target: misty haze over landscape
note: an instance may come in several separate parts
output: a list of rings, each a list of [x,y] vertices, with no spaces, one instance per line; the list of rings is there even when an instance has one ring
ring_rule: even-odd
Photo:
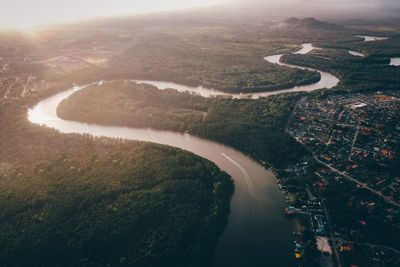
[[[376,18],[380,16],[387,16],[398,17],[400,10],[400,2],[396,0],[281,0],[283,1],[275,0],[217,0],[189,1],[175,0],[168,2],[159,3],[158,0],[151,0],[144,3],[137,3],[125,0],[121,0],[115,5],[108,1],[103,0],[99,1],[90,0],[82,1],[74,0],[62,2],[58,2],[43,0],[27,2],[4,0],[3,6],[5,7],[0,12],[0,27],[7,27],[27,29],[29,27],[43,25],[47,23],[56,23],[104,17],[110,17],[120,15],[148,14],[148,13],[178,10],[179,12],[187,8],[192,9],[196,14],[198,9],[201,13],[215,12],[225,16],[232,12],[238,14],[249,14],[259,16],[312,16],[325,17],[330,19],[347,18],[365,18],[369,17]]]
[[[49,266],[222,267],[391,267],[400,266],[400,2],[395,0],[151,0],[144,1],[67,0],[2,0],[0,12],[0,195],[0,266]]]

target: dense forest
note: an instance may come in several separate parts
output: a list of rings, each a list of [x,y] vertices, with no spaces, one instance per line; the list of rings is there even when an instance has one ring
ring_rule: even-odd
[[[345,40],[338,40],[334,42],[319,41],[314,44],[318,47],[335,49],[342,50],[354,50],[360,52],[365,55],[369,56],[385,58],[392,57],[400,56],[399,36],[395,35],[390,32],[386,32],[385,35],[388,39],[375,42],[364,42],[362,38],[356,39],[351,41]]]
[[[60,117],[67,119],[106,125],[141,127],[149,127],[166,130],[181,131],[187,130],[193,134],[235,147],[256,159],[270,163],[276,166],[281,166],[295,159],[304,152],[303,148],[285,132],[286,122],[299,96],[295,94],[284,94],[256,100],[244,99],[234,99],[218,97],[212,98],[204,98],[200,96],[186,93],[180,93],[172,89],[162,91],[152,86],[139,84],[127,81],[116,81],[114,82],[107,82],[103,85],[92,86],[79,91],[61,103],[57,111]]]
[[[76,160],[61,154],[51,161],[9,170],[0,176],[0,200],[1,206],[0,223],[1,227],[0,242],[0,265],[5,266],[198,266],[207,265],[211,258],[216,241],[225,226],[229,209],[229,200],[233,191],[233,184],[228,175],[222,172],[212,163],[184,151],[164,146],[140,143],[126,144],[125,149],[110,150],[103,156],[92,155],[86,159]]]
[[[25,98],[0,105],[0,134],[4,142],[0,142],[0,202],[1,206],[0,221],[0,266],[104,266],[108,264],[115,266],[197,266],[209,265],[213,258],[213,249],[227,222],[230,199],[233,193],[233,183],[227,174],[223,173],[212,163],[188,152],[160,145],[140,142],[129,142],[118,139],[96,138],[87,135],[65,134],[27,121],[27,109],[44,96],[69,88],[69,83],[50,88],[37,97]]]
[[[136,127],[150,127],[158,129],[172,129],[178,131],[182,131],[191,128],[202,121],[208,110],[208,100],[200,96],[191,95],[187,93],[178,94],[175,89],[169,89],[162,91],[153,86],[145,84],[138,84],[128,81],[117,81],[115,82],[107,82],[102,85],[94,85],[77,92],[76,97],[68,98],[61,103],[58,109],[60,115],[67,118],[74,118],[78,111],[81,115],[80,121],[93,122],[108,125],[114,124],[119,125],[128,125]]]
[[[314,50],[306,55],[298,55],[292,54],[283,56],[281,61],[292,64],[311,67],[332,73],[340,78],[341,81],[335,89],[348,92],[355,92],[385,90],[395,90],[399,89],[400,77],[398,74],[398,68],[393,66],[389,66],[390,60],[382,55],[389,54],[391,55],[400,54],[400,47],[397,39],[375,42],[369,42],[357,43],[349,46],[361,51],[367,55],[366,57],[357,57],[349,54],[347,49],[327,48],[319,50]],[[366,51],[361,47],[366,47],[365,43],[382,43],[380,51],[376,49],[377,45],[375,44],[370,45]]]
[[[231,179],[213,164],[190,153],[160,145],[74,134],[66,134],[27,122],[26,110],[45,97],[70,88],[75,84],[86,84],[94,81],[124,79],[149,79],[170,81],[191,85],[200,85],[228,92],[249,92],[268,91],[314,82],[320,78],[318,73],[283,67],[263,61],[263,56],[295,52],[303,42],[312,42],[324,50],[315,50],[306,55],[290,55],[282,58],[287,62],[312,67],[331,72],[341,78],[339,86],[331,90],[320,90],[309,94],[317,97],[342,91],[360,91],[399,88],[398,68],[388,66],[388,57],[399,55],[398,37],[375,43],[363,43],[355,31],[310,19],[290,19],[283,23],[263,22],[251,24],[202,20],[186,24],[174,19],[156,21],[152,19],[141,23],[134,20],[86,27],[69,25],[43,30],[29,37],[12,33],[0,35],[0,62],[2,69],[0,100],[4,101],[0,106],[0,227],[0,266],[209,266],[215,245],[226,224],[233,187]],[[161,91],[151,86],[121,81],[86,88],[63,102],[58,110],[60,117],[101,124],[152,128],[177,131],[188,131],[194,135],[224,143],[244,152],[259,161],[281,168],[307,152],[284,131],[291,112],[302,93],[282,94],[256,100],[220,97],[206,98],[169,89]],[[326,203],[330,209],[345,216],[334,220],[338,225],[345,224],[355,211],[341,204],[336,206],[339,196]],[[364,53],[367,58],[358,58],[347,54],[350,49]],[[340,187],[326,192],[325,197],[333,197]],[[370,224],[379,228],[379,220]],[[368,233],[373,237],[377,233],[372,230]],[[15,80],[21,85],[16,91]],[[385,237],[390,237],[389,231],[385,231]]]
[[[114,78],[132,78],[139,79],[169,81],[195,86],[203,85],[204,87],[211,88],[231,93],[244,93],[269,91],[287,88],[297,85],[309,84],[319,81],[320,76],[317,72],[295,69],[288,69],[266,62],[263,58],[268,55],[292,52],[299,49],[300,45],[282,44],[277,44],[272,40],[258,40],[239,38],[225,31],[220,32],[203,32],[198,35],[166,34],[157,34],[146,36],[125,52],[111,60],[108,75]]]

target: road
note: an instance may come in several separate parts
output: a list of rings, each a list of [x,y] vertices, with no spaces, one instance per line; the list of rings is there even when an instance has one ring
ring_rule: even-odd
[[[322,204],[327,222],[328,227],[329,231],[330,239],[332,241],[333,245],[332,249],[334,253],[336,259],[337,267],[342,267],[339,254],[337,250],[337,247],[335,239],[333,233],[332,228],[332,224],[331,224],[329,215],[324,203],[322,203]],[[296,105],[290,116],[286,125],[286,132],[291,135],[294,139],[300,143],[308,150],[303,143],[299,140],[288,130],[289,128],[290,122],[292,119],[293,115],[297,108],[297,103]],[[308,188],[307,190],[306,190],[309,195],[312,195]],[[310,152],[312,153],[314,158],[316,158],[315,157],[314,153]]]
[[[291,133],[287,131],[295,140],[301,144],[311,153],[312,153],[314,159],[319,163],[330,169],[332,171],[344,177],[348,180],[353,182],[357,184],[363,188],[368,190],[378,196],[384,200],[388,203],[400,208],[400,204],[385,196],[380,192],[375,190],[367,185],[366,183],[363,183],[343,172],[335,168],[330,164],[327,164],[319,159],[315,152],[309,150],[305,145],[305,144],[298,139]]]
[[[107,126],[96,125],[64,120],[57,116],[56,110],[60,102],[75,92],[85,87],[81,86],[57,94],[41,101],[34,107],[28,111],[28,118],[30,122],[56,129],[63,133],[90,134],[94,136],[99,136],[151,142],[175,147],[186,150],[213,162],[222,170],[229,174],[233,178],[235,185],[235,191],[231,201],[231,210],[226,228],[217,245],[213,266],[229,266],[233,267],[250,266],[297,266],[293,255],[293,247],[292,224],[290,220],[286,218],[282,212],[286,205],[284,197],[277,185],[273,173],[266,171],[264,167],[242,153],[227,146],[199,138],[186,133],[153,130],[149,128],[141,129],[125,127]]]
[[[348,159],[348,161],[351,161],[351,156],[355,146],[359,133],[360,128],[359,124],[356,129],[356,131],[353,139],[351,148],[350,153]]]
[[[297,138],[290,132],[288,128],[289,128],[290,122],[297,107],[297,104],[287,122],[286,128],[286,132],[291,135],[294,139],[305,147],[305,149],[309,151],[317,162],[325,166],[334,172],[357,184],[382,198],[387,202],[397,207],[400,207],[400,204],[385,196],[380,192],[373,189],[366,184],[359,181],[358,180],[335,168],[331,165],[324,162],[319,159],[315,152],[309,150],[302,141]],[[330,220],[328,212],[324,204],[323,203],[324,212],[326,217],[329,230],[330,239],[333,244],[333,251],[335,255],[337,264],[338,267],[342,267],[339,254],[337,250],[336,240],[333,234]],[[398,253],[398,251],[390,247],[385,246],[381,246],[365,243],[372,247],[381,247],[393,250],[394,252]],[[355,134],[352,146],[352,150],[356,142],[360,127],[358,126]]]
[[[28,79],[21,94],[21,97],[25,97],[26,95],[26,91],[29,84],[33,77],[31,74],[28,78]]]
[[[333,244],[333,248],[332,248],[336,258],[337,265],[338,267],[342,267],[342,266],[339,255],[337,250],[337,246],[336,241],[334,237],[331,225],[330,218],[328,212],[324,203],[322,203],[323,205],[324,211],[326,218],[329,230],[330,238]]]

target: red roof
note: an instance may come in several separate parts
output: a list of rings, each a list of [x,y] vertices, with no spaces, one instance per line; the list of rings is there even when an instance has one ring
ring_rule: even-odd
[[[332,171],[328,169],[323,169],[322,172],[326,174],[330,174]]]

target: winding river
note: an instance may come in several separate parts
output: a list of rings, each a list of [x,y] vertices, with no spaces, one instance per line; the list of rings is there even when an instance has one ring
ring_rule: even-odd
[[[213,89],[209,89],[202,86],[196,87],[192,87],[174,83],[170,82],[157,81],[141,80],[135,80],[136,82],[141,83],[145,83],[150,84],[162,90],[169,88],[173,88],[181,92],[189,92],[199,94],[205,97],[215,96],[222,95],[228,95],[234,98],[252,98],[254,99],[282,93],[294,92],[299,91],[303,91],[307,92],[323,88],[327,88],[329,89],[337,85],[339,81],[337,77],[329,73],[310,68],[303,67],[287,64],[280,62],[280,60],[283,54],[268,56],[264,58],[267,62],[287,67],[313,71],[320,72],[321,78],[319,82],[307,85],[299,86],[295,86],[291,88],[280,90],[256,93],[242,94],[231,94],[220,91]],[[297,54],[306,54],[312,50],[318,48],[314,48],[311,43],[304,43],[301,50],[294,53]]]
[[[387,40],[390,38],[386,37],[382,37],[366,36],[361,36],[359,35],[355,37],[357,37],[364,38],[363,42],[381,41]],[[394,57],[396,58],[390,58],[390,62],[389,65],[392,66],[400,66],[400,58],[398,57]],[[361,53],[354,51],[349,51],[349,53],[355,56],[365,57],[365,55]]]
[[[319,82],[307,85],[301,86],[296,86],[292,88],[273,92],[274,94],[286,92],[306,91],[307,92],[323,88],[329,89],[335,86],[339,83],[339,79],[335,76],[331,74],[326,72],[320,71],[316,69],[304,67],[283,63],[280,61],[283,54],[279,54],[281,55],[276,55],[268,56],[264,58],[267,62],[278,64],[287,67],[313,71],[320,72],[321,78]],[[294,53],[297,54],[306,54],[315,49],[320,49],[318,48],[314,48],[311,43],[302,44],[302,49]]]
[[[79,90],[87,86],[78,86],[45,99],[28,111],[28,118],[30,122],[59,130],[63,133],[76,133],[119,138],[152,142],[177,147],[192,152],[213,162],[234,178],[235,191],[232,199],[228,225],[219,241],[214,262],[214,266],[295,266],[293,255],[292,227],[290,221],[282,214],[285,207],[285,200],[276,183],[274,175],[242,153],[229,147],[193,136],[175,132],[123,127],[103,126],[64,120],[57,116],[56,110],[61,101]],[[285,92],[302,91],[309,91],[322,88],[330,88],[336,85],[339,81],[336,77],[328,73],[318,71],[321,75],[321,81],[310,85],[293,87],[285,90],[247,95],[233,95],[233,97],[258,97]],[[160,89],[174,88],[180,91],[186,91],[195,92],[205,96],[225,94],[218,91],[201,87],[195,88],[171,83],[152,81],[138,81],[154,85]],[[269,62],[293,68],[310,69],[291,65],[280,63],[281,54],[264,58]],[[306,54],[314,48],[310,44],[304,44],[302,49],[296,53]]]

